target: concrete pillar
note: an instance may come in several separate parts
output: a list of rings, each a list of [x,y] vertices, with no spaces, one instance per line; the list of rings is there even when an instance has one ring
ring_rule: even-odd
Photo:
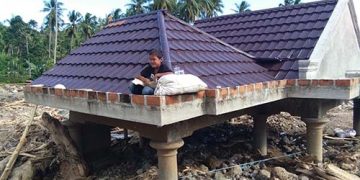
[[[255,115],[254,118],[254,136],[253,134],[254,146],[255,150],[258,150],[262,156],[266,156],[267,154],[267,127],[266,123],[268,116],[266,115]]]
[[[159,174],[159,179],[162,180],[177,180],[178,178],[177,157],[177,149],[183,146],[184,142],[181,138],[180,140],[173,142],[161,142],[151,141],[150,144],[151,147],[157,150]]]
[[[354,104],[353,111],[353,128],[356,132],[356,136],[360,136],[360,98],[357,98],[353,100],[353,106]]]
[[[305,118],[303,119],[306,124],[306,130],[307,150],[309,155],[314,157],[316,163],[322,163],[323,159],[323,151],[322,147],[323,143],[323,130],[328,120],[323,119],[309,118]]]

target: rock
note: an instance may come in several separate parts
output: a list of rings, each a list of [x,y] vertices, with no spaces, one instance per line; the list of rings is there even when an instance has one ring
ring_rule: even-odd
[[[214,178],[216,180],[226,180],[226,179],[223,173],[220,172],[216,172]]]
[[[285,144],[291,144],[292,143],[288,137],[289,136],[284,136],[283,135],[282,140],[284,143]]]
[[[240,166],[233,166],[235,167],[231,168],[227,174],[228,176],[232,177],[236,177],[237,175],[241,175],[242,174],[242,170]]]
[[[309,177],[308,177],[304,175],[301,175],[297,178],[300,180],[309,180]]]
[[[209,169],[208,167],[202,164],[199,166],[199,168],[200,170],[206,173],[208,173]]]
[[[344,162],[340,164],[340,168],[344,170],[353,170],[354,169],[354,165],[352,164],[344,163]]]
[[[260,180],[265,180],[270,179],[271,175],[272,174],[268,171],[264,169],[262,169],[262,171],[261,169],[255,177],[255,179]]]
[[[138,175],[143,173],[143,169],[139,169],[136,171],[136,175],[137,173]]]
[[[221,166],[223,162],[216,157],[214,156],[210,156],[207,161],[208,162],[208,166],[212,169],[215,169]]]
[[[295,174],[289,172],[284,169],[285,168],[279,167],[275,167],[272,172],[274,176],[275,177],[279,178],[281,180],[297,180],[298,178],[299,177]]]

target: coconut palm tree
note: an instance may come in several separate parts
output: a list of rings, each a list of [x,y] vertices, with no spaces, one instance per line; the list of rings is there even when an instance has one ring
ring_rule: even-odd
[[[68,15],[69,21],[71,23],[68,23],[68,29],[66,31],[68,37],[70,37],[70,51],[72,50],[74,38],[76,38],[78,29],[78,25],[81,21],[82,19],[82,15],[74,10],[72,11],[70,11]]]
[[[209,18],[214,17],[218,15],[218,13],[222,13],[223,12],[222,9],[224,6],[222,2],[222,0],[203,0],[201,1],[200,1],[203,8],[201,12],[201,18]]]
[[[232,11],[236,11],[234,12],[239,13],[250,11],[252,10],[249,9],[250,5],[247,1],[243,1],[239,4],[235,3],[236,9]]]
[[[287,6],[299,4],[301,3],[301,0],[284,0],[284,3],[279,4],[280,7],[285,6]]]
[[[62,17],[64,8],[62,7],[63,5],[63,3],[56,0],[50,0],[48,1],[44,1],[44,4],[45,6],[42,11],[47,13],[45,20],[46,20],[45,24],[47,25],[50,30],[49,33],[49,58],[50,56],[51,43],[52,37],[52,33],[55,32],[54,39],[54,51],[53,49],[54,55],[54,63],[56,63],[57,40],[57,37],[59,28],[59,24],[63,22],[64,21],[60,18]]]
[[[149,1],[147,0],[131,0],[131,3],[127,4],[126,6],[128,7],[127,12],[127,16],[135,15],[137,14],[141,14],[146,12],[146,9],[145,4]]]
[[[200,1],[190,0],[180,0],[178,3],[179,13],[179,17],[185,21],[188,22],[194,22],[200,14],[202,9],[202,5],[203,5]]]
[[[170,12],[175,12],[176,8],[176,2],[178,1],[174,0],[153,0],[153,3],[150,4],[148,8],[151,11],[163,9],[168,10]]]
[[[81,30],[84,36],[85,36],[85,40],[86,40],[91,37],[92,33],[93,34],[98,23],[97,22],[97,18],[91,14],[90,13],[86,13],[80,26],[81,26]]]

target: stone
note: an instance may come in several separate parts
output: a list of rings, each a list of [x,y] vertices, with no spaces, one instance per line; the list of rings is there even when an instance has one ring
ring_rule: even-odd
[[[207,163],[208,165],[211,169],[215,169],[221,166],[223,162],[220,160],[215,156],[210,156],[207,161],[209,163]]]
[[[272,174],[268,171],[264,169],[262,169],[262,171],[261,169],[255,177],[255,179],[260,180],[265,180],[270,179],[271,175]]]
[[[284,169],[285,168],[279,167],[274,167],[272,171],[273,175],[281,180],[297,180],[298,178],[299,177],[295,174],[289,172]]]
[[[308,177],[304,175],[301,175],[297,178],[300,180],[309,180],[309,177]]]
[[[235,166],[229,170],[227,174],[227,175],[231,177],[235,177],[242,174],[242,170],[240,166]]]
[[[340,168],[344,170],[353,170],[354,169],[354,165],[352,164],[344,163],[344,162],[340,164]]]
[[[208,173],[209,172],[209,168],[203,164],[202,163],[199,167],[199,169],[203,172]]]
[[[217,180],[227,180],[224,175],[224,174],[220,172],[216,172],[214,176],[214,179]]]

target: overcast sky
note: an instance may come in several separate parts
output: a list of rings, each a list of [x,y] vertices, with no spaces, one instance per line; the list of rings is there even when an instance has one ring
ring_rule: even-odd
[[[0,0],[0,22],[4,21],[11,18],[13,16],[20,15],[27,22],[31,19],[36,20],[39,24],[42,24],[45,14],[41,11],[44,5],[43,0]],[[87,12],[91,13],[99,17],[106,17],[104,16],[116,8],[120,8],[125,12],[126,6],[131,0],[58,0],[63,2],[66,9],[63,19],[67,22],[67,17],[68,11],[73,10],[77,10],[83,15]],[[249,2],[252,10],[264,9],[265,8],[277,7],[283,0],[247,0],[248,4]],[[223,0],[224,5],[223,14],[232,14],[236,3],[240,3],[242,0]],[[310,2],[316,0],[302,0],[302,2]]]

